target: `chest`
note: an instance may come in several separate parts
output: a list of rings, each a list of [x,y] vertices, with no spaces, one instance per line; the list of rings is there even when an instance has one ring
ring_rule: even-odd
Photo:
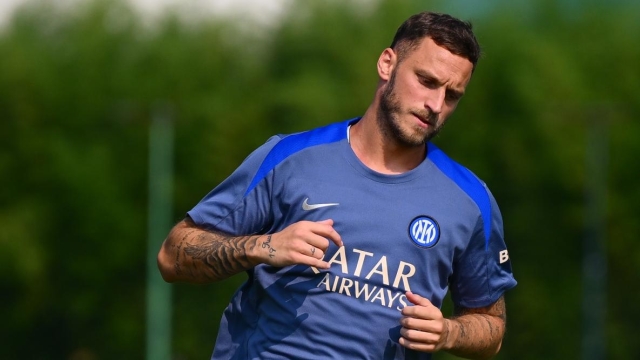
[[[455,259],[466,247],[476,230],[478,217],[475,205],[465,194],[438,176],[424,176],[403,181],[376,181],[359,173],[348,166],[315,166],[302,170],[306,165],[300,165],[296,171],[280,172],[281,179],[275,182],[272,196],[277,199],[272,210],[279,220],[275,230],[279,230],[297,221],[316,221],[332,219],[336,230],[345,244],[344,248],[330,247],[325,259],[331,263],[331,272],[341,276],[399,289],[424,292],[435,287],[442,289],[446,288],[448,278],[454,270]]]

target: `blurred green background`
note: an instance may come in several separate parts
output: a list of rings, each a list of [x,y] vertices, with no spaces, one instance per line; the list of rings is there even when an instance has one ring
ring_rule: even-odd
[[[153,118],[166,117],[175,125],[170,223],[151,225],[166,230],[272,134],[293,132],[361,115],[372,98],[377,79],[375,65],[378,55],[391,41],[396,28],[408,15],[421,10],[442,11],[472,21],[484,53],[463,101],[435,143],[486,181],[501,206],[508,246],[519,285],[507,294],[508,330],[499,359],[640,359],[640,184],[640,4],[633,1],[330,1],[291,1],[279,23],[257,30],[251,18],[203,16],[190,20],[176,12],[150,22],[124,1],[84,1],[62,8],[49,1],[29,2],[20,8],[0,32],[0,223],[1,359],[145,359],[149,181],[149,128]],[[210,356],[222,311],[243,275],[210,286],[166,285],[171,293],[171,359],[206,359]],[[441,353],[435,359],[454,359]],[[164,238],[151,239],[159,246]]]

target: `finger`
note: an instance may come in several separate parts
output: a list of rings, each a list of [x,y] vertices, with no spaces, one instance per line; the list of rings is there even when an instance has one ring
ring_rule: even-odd
[[[409,340],[405,338],[401,337],[399,340],[399,344],[404,347],[408,349],[424,352],[431,353],[437,351],[436,344],[426,344]]]
[[[343,243],[340,235],[335,230],[333,226],[334,223],[332,219],[321,220],[315,223],[320,226],[313,228],[312,231],[317,234],[334,242],[338,247],[342,247]]]
[[[322,225],[315,222],[309,229],[308,227],[309,232],[304,236],[304,241],[311,245],[326,251],[329,246],[331,241],[341,248],[342,242],[340,235],[335,231],[332,226]]]
[[[309,250],[310,256],[314,258],[322,260],[324,258],[325,254],[325,252],[321,249],[311,246]]]
[[[313,257],[306,257],[305,262],[307,265],[320,269],[329,269],[331,265],[327,262],[317,258]]]
[[[402,329],[408,330],[412,329],[427,333],[436,334],[442,334],[444,323],[436,319],[430,319],[436,316],[426,316],[428,317],[423,318],[409,317],[405,316],[401,318],[400,323],[402,325]]]
[[[299,264],[306,265],[317,268],[326,269],[330,269],[330,263],[323,261],[325,253],[320,249],[313,247],[307,243],[304,247],[299,247],[296,249],[292,249],[290,255],[290,264]]]
[[[417,342],[425,344],[437,344],[440,338],[440,335],[426,331],[412,329],[402,328],[400,331],[401,337],[405,339],[413,342]]]
[[[411,291],[407,291],[406,294],[407,299],[414,305],[404,307],[401,312],[405,317],[411,317],[428,320],[434,320],[442,318],[442,313],[440,309],[432,304],[429,299],[413,293]]]
[[[412,293],[411,291],[407,291],[405,295],[409,301],[415,305],[418,305],[428,307],[433,306],[433,305],[430,301],[430,300],[417,294]]]
[[[299,239],[295,241],[291,241],[290,247],[292,251],[296,252],[302,255],[321,259],[324,255],[325,251],[328,247],[329,241],[323,237],[310,232],[311,233],[306,234],[304,238]]]
[[[306,254],[311,247],[314,247],[320,250],[325,251],[329,248],[330,242],[324,237],[315,233],[311,233],[307,238],[303,239],[305,243],[303,246],[305,247],[305,251],[302,252]]]

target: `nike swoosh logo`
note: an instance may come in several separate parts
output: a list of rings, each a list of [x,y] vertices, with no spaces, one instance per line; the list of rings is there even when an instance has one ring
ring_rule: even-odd
[[[303,203],[302,205],[302,209],[306,211],[312,210],[320,208],[333,206],[337,206],[340,204],[338,203],[328,203],[312,204],[308,204],[308,198],[306,198]]]

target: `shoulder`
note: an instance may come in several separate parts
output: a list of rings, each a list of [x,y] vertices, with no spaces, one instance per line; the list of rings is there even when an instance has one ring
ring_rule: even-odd
[[[489,237],[492,214],[498,208],[492,204],[496,203],[491,193],[485,183],[470,170],[452,159],[435,145],[428,142],[428,150],[427,157],[441,172],[461,189],[465,194],[471,198],[478,208],[484,224],[485,236]]]
[[[347,127],[352,120],[348,120],[342,122],[334,123],[321,127],[302,132],[285,135],[277,135],[280,139],[278,143],[274,148],[271,156],[274,158],[286,157],[307,148],[319,145],[337,142],[347,138]]]
[[[322,145],[335,143],[346,139],[347,135],[347,126],[356,119],[352,119],[341,122],[334,123],[321,127],[297,133],[273,136],[262,147],[263,157],[256,173],[246,193],[250,191],[269,173],[279,165],[294,155],[298,154],[305,150],[318,147]]]
[[[488,192],[488,189],[484,181],[483,181],[469,169],[455,161],[433,143],[428,143],[428,147],[427,158],[441,171],[451,180],[468,193],[478,191],[482,193]]]
[[[263,164],[266,167],[273,167],[288,157],[308,148],[325,144],[334,143],[346,139],[347,133],[347,127],[352,120],[348,120],[342,122],[334,123],[321,127],[297,133],[282,135],[277,135],[272,137],[269,142],[271,143],[270,150]]]

